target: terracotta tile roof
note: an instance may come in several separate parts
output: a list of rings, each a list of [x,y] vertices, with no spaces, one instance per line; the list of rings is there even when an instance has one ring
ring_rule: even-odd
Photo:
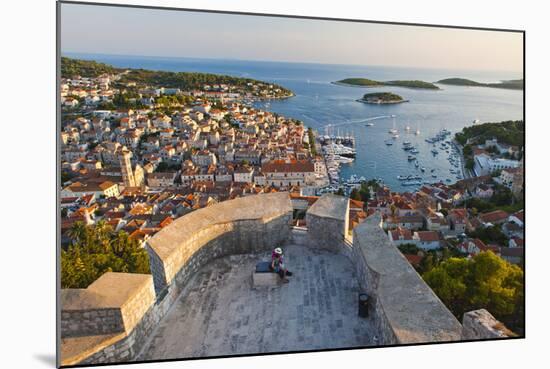
[[[411,231],[405,228],[398,227],[397,229],[393,230],[390,231],[393,240],[413,240]]]
[[[93,192],[101,190],[106,190],[110,188],[116,184],[110,181],[105,181],[100,183],[89,181],[85,183],[77,182],[74,183],[69,186],[70,190],[74,192]]]
[[[457,218],[467,218],[468,214],[467,209],[452,209],[449,214]]]
[[[432,194],[432,190],[429,188],[425,186],[424,186],[419,190],[422,192],[428,195],[431,195]]]
[[[61,199],[61,204],[69,204],[74,202],[78,200],[80,198],[78,197],[66,197]]]
[[[508,218],[509,214],[501,210],[496,210],[491,212],[482,214],[478,217],[485,223],[501,221],[502,221]]]
[[[394,222],[399,223],[423,223],[424,219],[422,216],[418,215],[405,215],[407,216],[396,217],[394,218]]]
[[[413,254],[403,254],[410,264],[414,266],[418,266],[420,263],[422,259],[422,256],[417,255]]]
[[[439,235],[437,232],[433,231],[419,231],[414,233],[418,234],[417,235],[419,240],[426,242],[440,241],[439,240]]]
[[[171,217],[167,216],[164,220],[159,223],[159,226],[162,228],[168,225],[173,222],[173,219]]]
[[[505,171],[511,174],[521,173],[523,172],[523,168],[521,167],[518,167],[514,168],[506,168],[501,171]]]
[[[107,221],[107,224],[111,226],[114,230],[117,227],[121,220],[120,218],[114,218],[116,219],[111,219]]]
[[[472,151],[474,156],[483,154],[487,154],[489,153],[485,150],[477,147],[474,147]]]
[[[310,161],[306,160],[294,161],[286,162],[282,160],[277,160],[266,163],[262,165],[262,173],[270,173],[307,172],[314,172],[314,164]]]
[[[482,252],[490,251],[496,254],[500,253],[500,247],[496,245],[487,245],[482,241],[481,240],[476,238],[477,239],[473,239],[462,242],[459,246],[459,248],[463,248],[467,253],[469,244],[472,243]]]
[[[524,210],[521,210],[513,214],[511,214],[520,220],[520,221],[524,222]]]
[[[524,246],[524,239],[518,237],[514,237],[513,239],[515,243],[518,246],[516,247],[520,247],[523,248]]]

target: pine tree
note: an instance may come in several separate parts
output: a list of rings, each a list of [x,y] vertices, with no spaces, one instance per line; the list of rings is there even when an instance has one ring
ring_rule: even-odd
[[[99,221],[95,226],[87,226],[80,222],[76,222],[70,230],[69,235],[73,241],[67,250],[63,250],[61,254],[61,288],[85,288],[107,271],[150,274],[148,254],[145,249],[141,247],[137,241],[130,238],[128,233],[122,231],[116,232],[107,223]]]

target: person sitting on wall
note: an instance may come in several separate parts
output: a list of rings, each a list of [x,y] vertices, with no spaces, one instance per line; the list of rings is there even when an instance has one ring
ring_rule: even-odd
[[[278,273],[284,283],[288,283],[290,281],[285,277],[290,275],[291,277],[292,273],[286,269],[284,262],[283,256],[283,252],[281,248],[277,248],[273,250],[272,255],[272,259],[270,267],[272,271]]]

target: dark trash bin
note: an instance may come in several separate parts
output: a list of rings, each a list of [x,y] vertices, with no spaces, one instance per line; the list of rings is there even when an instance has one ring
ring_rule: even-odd
[[[365,293],[360,293],[359,295],[358,302],[359,306],[358,307],[358,315],[363,318],[369,317],[368,316],[368,304],[369,298],[367,294]]]

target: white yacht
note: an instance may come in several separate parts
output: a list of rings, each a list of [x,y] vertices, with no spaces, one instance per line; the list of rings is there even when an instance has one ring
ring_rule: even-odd
[[[332,142],[328,145],[323,146],[323,149],[326,154],[332,154],[347,157],[354,157],[356,154],[356,150],[350,147]]]
[[[340,156],[336,155],[334,159],[335,161],[340,163],[343,164],[349,164],[353,162],[354,160],[353,158],[343,157],[345,156]]]

